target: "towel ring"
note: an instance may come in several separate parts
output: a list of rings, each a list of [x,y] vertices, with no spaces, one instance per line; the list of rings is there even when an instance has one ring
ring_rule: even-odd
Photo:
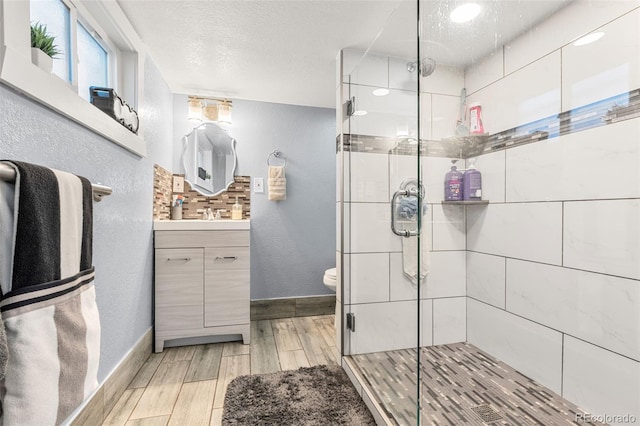
[[[281,152],[277,150],[274,150],[268,155],[267,160],[267,165],[271,167],[270,160],[272,156],[283,161],[284,161],[283,167],[286,167],[287,160]]]

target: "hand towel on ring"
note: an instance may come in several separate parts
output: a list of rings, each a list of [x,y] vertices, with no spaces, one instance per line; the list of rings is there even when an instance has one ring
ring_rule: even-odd
[[[286,200],[286,183],[285,170],[284,166],[269,166],[268,193],[268,199],[273,201]]]

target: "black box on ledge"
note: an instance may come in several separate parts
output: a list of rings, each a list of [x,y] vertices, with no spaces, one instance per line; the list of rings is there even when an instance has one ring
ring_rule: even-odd
[[[134,133],[137,134],[139,127],[139,119],[136,111],[134,110],[115,93],[114,89],[110,88],[91,86],[90,89],[90,102]]]

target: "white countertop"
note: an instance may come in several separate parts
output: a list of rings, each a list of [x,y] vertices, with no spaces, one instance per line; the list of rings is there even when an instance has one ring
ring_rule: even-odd
[[[206,220],[194,220],[185,219],[181,220],[154,220],[154,230],[159,231],[174,231],[197,230],[250,230],[250,220],[214,220],[210,221]]]

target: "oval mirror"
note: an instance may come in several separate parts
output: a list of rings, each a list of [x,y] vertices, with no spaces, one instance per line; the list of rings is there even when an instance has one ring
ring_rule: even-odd
[[[183,145],[182,159],[186,180],[194,190],[205,196],[215,196],[226,190],[234,181],[236,162],[235,140],[229,135],[227,130],[212,122],[205,122],[196,127],[182,139]]]

